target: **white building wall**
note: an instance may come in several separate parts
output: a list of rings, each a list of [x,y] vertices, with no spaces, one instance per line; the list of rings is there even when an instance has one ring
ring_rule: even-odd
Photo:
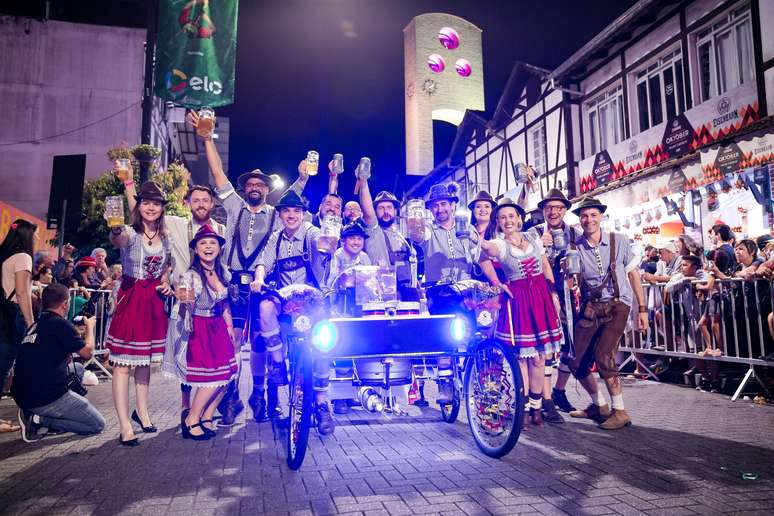
[[[545,124],[545,128],[547,152],[546,170],[551,170],[566,162],[566,150],[564,134],[564,125],[560,121],[562,115],[561,110],[556,110],[546,117]]]
[[[625,59],[627,66],[633,64],[652,52],[656,48],[664,43],[674,36],[678,34],[680,29],[679,20],[679,16],[675,15],[661,24],[657,28],[641,39],[625,52]]]
[[[612,77],[621,71],[621,66],[620,59],[613,59],[587,78],[581,83],[581,91],[585,92],[588,94],[592,93],[606,82]]]
[[[145,30],[97,26],[52,21],[42,22],[3,16],[0,20],[0,111],[5,115],[5,123],[0,124],[0,182],[0,199],[43,219],[48,206],[53,156],[65,154],[87,154],[86,177],[94,177],[110,167],[104,152],[124,142],[139,143],[140,136]],[[37,142],[8,145],[13,142],[26,142],[33,140]]]
[[[774,57],[774,1],[770,0],[759,0],[760,21],[762,44],[763,63],[770,60]]]
[[[686,7],[686,24],[689,26],[701,18],[708,14],[713,10],[723,4],[725,0],[698,0],[693,2]],[[762,3],[764,3],[769,0],[762,0]]]

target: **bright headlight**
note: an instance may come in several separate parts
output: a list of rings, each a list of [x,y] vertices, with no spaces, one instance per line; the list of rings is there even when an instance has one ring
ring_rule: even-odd
[[[452,320],[450,328],[451,338],[457,342],[463,342],[467,335],[467,324],[465,320],[461,317],[457,317]]]
[[[337,333],[335,325],[334,325],[328,321],[322,321],[315,326],[312,333],[312,344],[321,352],[326,353],[332,349],[336,345],[337,337]]]

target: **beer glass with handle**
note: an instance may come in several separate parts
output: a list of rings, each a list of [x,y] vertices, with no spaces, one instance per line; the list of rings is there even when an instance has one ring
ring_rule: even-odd
[[[107,196],[105,202],[106,207],[105,212],[105,216],[109,228],[117,228],[124,225],[124,216],[123,197],[119,196]]]
[[[198,135],[203,138],[211,138],[214,131],[215,125],[215,114],[213,109],[205,107],[198,111],[199,120],[196,129]]]

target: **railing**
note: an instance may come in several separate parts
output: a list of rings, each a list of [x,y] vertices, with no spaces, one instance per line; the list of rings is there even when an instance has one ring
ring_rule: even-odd
[[[631,353],[620,367],[634,360],[651,377],[658,379],[657,374],[639,359],[643,355],[655,355],[696,360],[746,364],[749,368],[732,397],[733,402],[740,396],[750,379],[755,379],[770,398],[768,389],[756,374],[755,367],[772,367],[774,363],[761,359],[774,351],[774,339],[769,331],[768,317],[772,312],[772,282],[763,279],[749,280],[739,278],[715,279],[713,290],[707,290],[707,282],[695,280],[672,284],[660,283],[643,283],[648,304],[650,324],[645,334],[629,329],[619,350]]]
[[[73,307],[76,297],[81,296],[85,290],[89,295],[87,303],[93,307],[92,312],[96,318],[95,333],[95,349],[91,358],[83,364],[86,367],[93,364],[97,366],[107,377],[112,378],[112,374],[98,358],[108,355],[109,353],[105,346],[105,339],[107,328],[107,324],[110,311],[111,290],[72,288],[69,289],[70,301],[70,306]]]

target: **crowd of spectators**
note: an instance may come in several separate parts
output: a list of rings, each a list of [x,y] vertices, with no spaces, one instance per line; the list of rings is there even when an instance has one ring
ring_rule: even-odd
[[[0,420],[0,432],[22,431],[25,440],[36,440],[37,429],[42,427],[79,433],[101,432],[104,420],[73,385],[96,380],[93,374],[85,371],[78,361],[90,358],[94,350],[96,326],[105,323],[105,304],[99,307],[100,316],[94,317],[96,305],[106,303],[109,296],[104,292],[112,289],[121,276],[121,265],[108,267],[106,250],[99,248],[82,253],[69,243],[63,247],[61,256],[55,260],[50,250],[32,251],[37,234],[36,226],[20,219],[12,224],[9,233],[0,245],[0,261],[3,291],[2,320],[0,327],[0,385],[3,397],[12,394],[22,410],[19,420],[21,427],[12,421]],[[23,346],[23,342],[36,342],[37,346]],[[70,357],[73,353],[78,355],[76,362]],[[83,309],[91,301],[91,309]]]
[[[718,223],[709,230],[709,240],[712,248],[706,251],[687,235],[646,248],[640,266],[642,279],[646,289],[652,330],[641,344],[645,348],[693,354],[697,355],[684,375],[701,374],[697,389],[720,390],[720,370],[717,362],[702,359],[725,356],[745,358],[762,358],[774,349],[774,325],[770,284],[774,267],[774,240],[769,234],[753,239],[738,239],[727,224]],[[671,360],[661,357],[649,366],[657,375],[669,367]],[[759,332],[758,320],[763,331]],[[637,374],[646,374],[638,369]]]

